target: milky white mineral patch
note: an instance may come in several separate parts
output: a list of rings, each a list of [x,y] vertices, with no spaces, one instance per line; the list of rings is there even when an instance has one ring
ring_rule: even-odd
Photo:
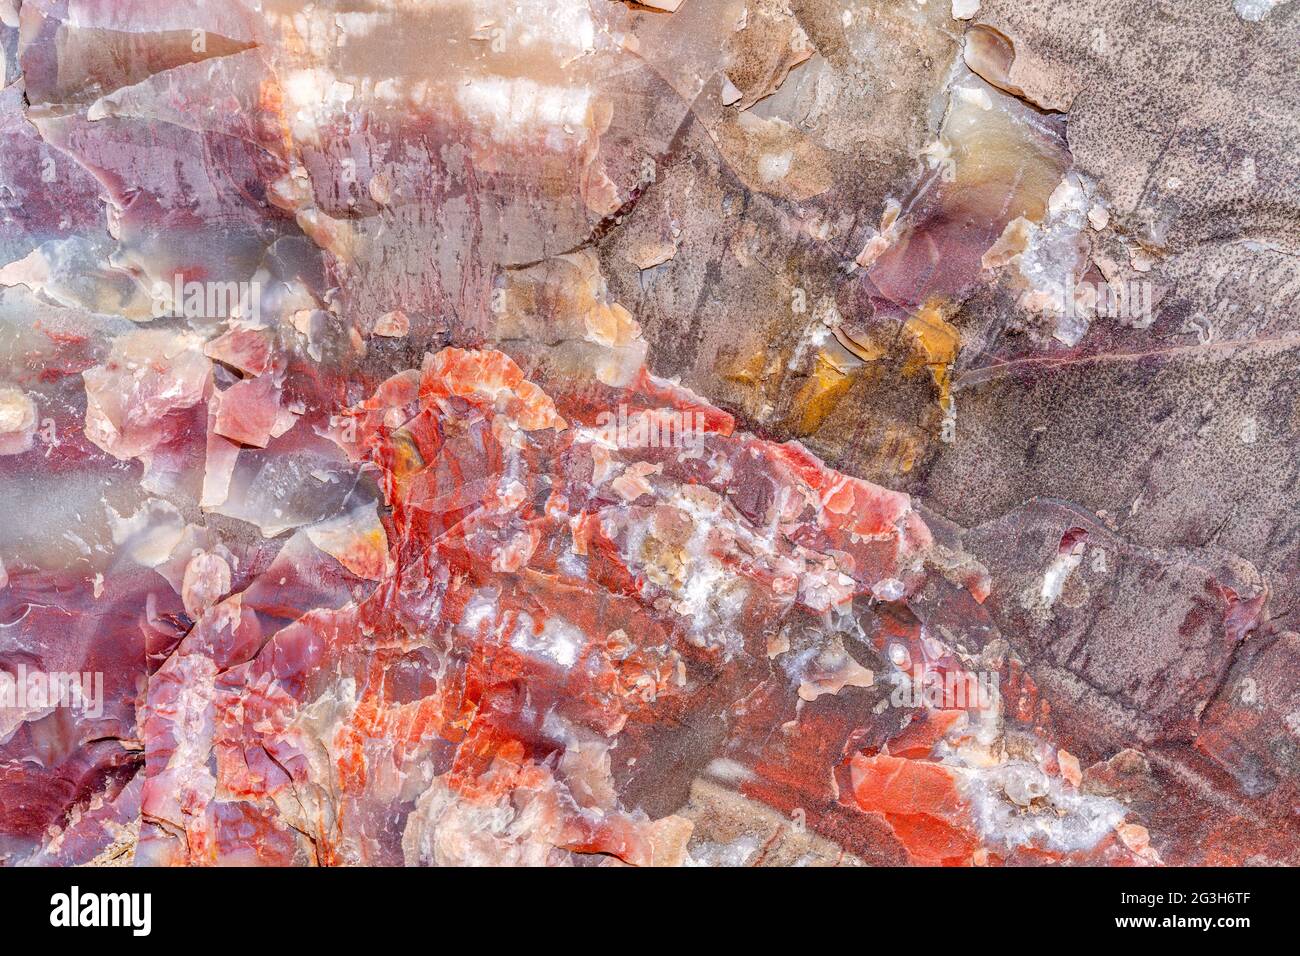
[[[1234,0],[1234,9],[1243,20],[1250,22],[1260,22],[1275,8],[1288,0]]]
[[[906,593],[905,584],[896,578],[885,578],[875,583],[872,587],[872,594],[877,600],[886,601],[896,601]]]
[[[1022,761],[1011,760],[986,769],[962,771],[964,787],[978,829],[990,842],[1016,846],[1037,846],[1060,852],[1087,850],[1124,823],[1125,807],[1112,798],[1079,794],[1068,788],[1060,778],[1049,777],[1038,767]]]
[[[547,619],[539,631],[530,615],[521,612],[518,625],[511,639],[511,646],[526,653],[546,658],[567,669],[576,663],[580,649],[586,644],[586,637],[580,629],[560,619],[553,617]]]
[[[185,523],[178,509],[168,501],[151,497],[131,516],[120,515],[110,506],[108,511],[113,543],[122,548],[131,559],[146,567],[156,567],[168,559],[183,536]]]
[[[803,700],[811,702],[823,695],[837,695],[846,687],[870,688],[874,682],[874,673],[856,662],[848,653],[839,637],[834,639],[814,656],[798,661],[802,668],[801,680],[798,689],[798,695]]]
[[[759,161],[759,172],[765,182],[774,182],[784,178],[789,173],[793,160],[793,154],[790,150],[779,153],[771,153],[763,155]]]
[[[959,97],[965,102],[975,106],[983,110],[991,110],[993,105],[991,98],[985,90],[977,88],[965,87],[959,87],[956,91]]]
[[[0,389],[0,455],[10,455],[19,454],[28,450],[32,447],[36,426],[36,406],[28,395],[20,390],[11,388]]]
[[[232,579],[230,566],[221,556],[197,549],[185,568],[182,589],[182,597],[187,613],[193,617],[215,604],[231,587]]]
[[[1040,591],[1040,598],[1043,606],[1050,608],[1060,596],[1066,580],[1082,561],[1083,553],[1083,546],[1077,546],[1068,552],[1059,555],[1054,559],[1045,572]]]
[[[952,0],[952,15],[953,19],[962,20],[968,20],[972,18],[979,12],[981,5],[981,0]]]
[[[1021,302],[1027,308],[1053,318],[1053,336],[1068,346],[1076,345],[1089,329],[1089,314],[1078,301],[1076,279],[1083,262],[1082,232],[1088,220],[1089,203],[1076,177],[1071,173],[1059,184],[1050,197],[1048,215],[1041,226],[1031,224],[1027,227],[1026,246],[1018,257],[1019,271],[1029,290]]]

